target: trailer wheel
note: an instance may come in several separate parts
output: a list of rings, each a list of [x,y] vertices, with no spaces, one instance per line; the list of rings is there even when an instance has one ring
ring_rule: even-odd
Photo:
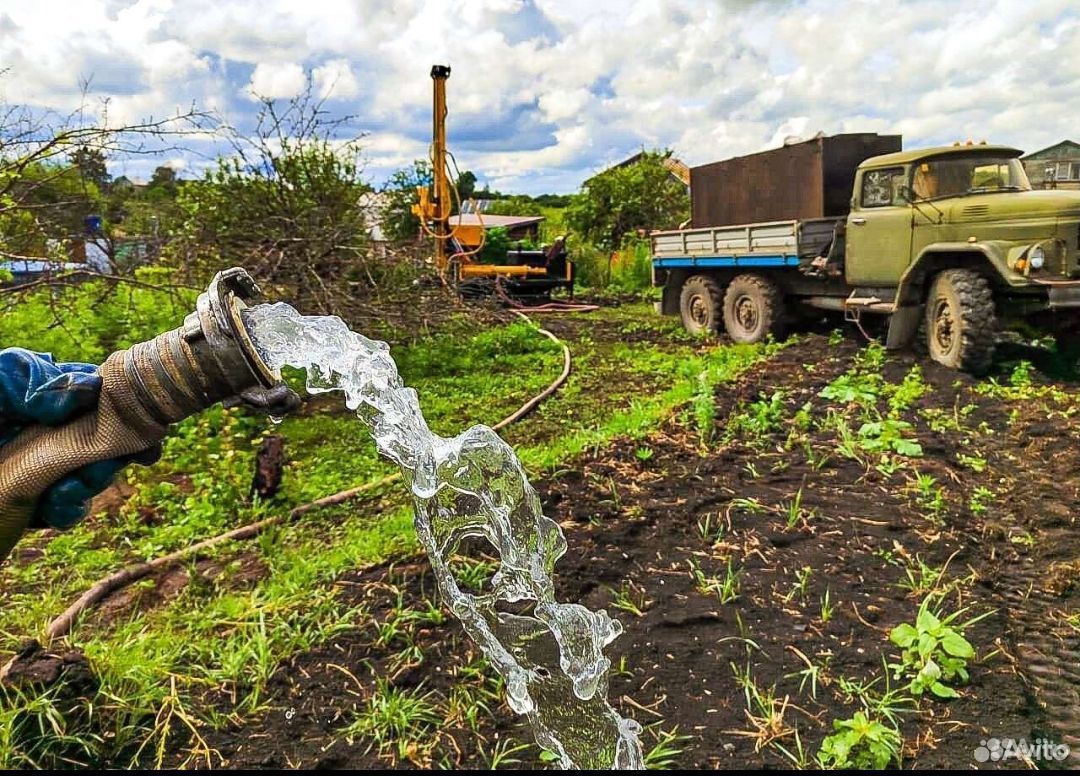
[[[726,331],[736,343],[756,343],[764,341],[770,336],[778,337],[783,333],[784,321],[784,311],[783,294],[774,282],[764,276],[745,273],[734,278],[727,288],[723,306],[723,318]]]
[[[991,365],[995,347],[996,322],[993,295],[988,281],[976,272],[963,269],[945,270],[937,275],[930,289],[925,308],[925,325],[927,349],[932,359],[945,366],[977,374],[986,372]]]
[[[723,317],[722,307],[723,291],[719,283],[712,277],[705,275],[695,275],[686,280],[680,292],[680,314],[683,325],[687,332],[697,335],[718,332],[720,323]]]

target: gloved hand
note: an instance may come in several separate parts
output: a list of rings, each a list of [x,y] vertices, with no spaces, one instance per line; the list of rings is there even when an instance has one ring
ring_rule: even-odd
[[[35,353],[21,348],[0,349],[0,445],[5,444],[19,434],[26,426],[38,424],[50,426],[62,425],[97,405],[102,382],[95,366],[81,363],[56,363],[50,354]],[[38,502],[30,527],[69,528],[85,516],[90,499],[105,488],[120,469],[132,462],[151,464],[160,457],[160,444],[134,455],[101,461],[78,469],[52,485]]]

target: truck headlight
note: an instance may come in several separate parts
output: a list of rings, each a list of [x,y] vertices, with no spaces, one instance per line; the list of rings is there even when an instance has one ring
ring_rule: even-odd
[[[1042,247],[1037,245],[1030,249],[1027,256],[1029,266],[1033,270],[1040,270],[1045,264],[1045,260],[1046,258],[1045,251]]]

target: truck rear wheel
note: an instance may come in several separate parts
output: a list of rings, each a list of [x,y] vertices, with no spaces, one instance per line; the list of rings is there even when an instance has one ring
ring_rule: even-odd
[[[774,282],[760,275],[744,274],[734,278],[726,290],[723,306],[723,318],[726,331],[736,343],[755,343],[764,341],[771,335],[777,337],[783,333],[784,316],[783,311],[783,294]]]
[[[717,333],[723,316],[722,308],[723,298],[723,290],[715,279],[706,275],[696,275],[687,279],[680,292],[680,314],[684,328],[691,334]]]
[[[943,271],[934,279],[926,303],[926,332],[928,352],[932,359],[945,366],[977,374],[987,371],[991,365],[995,347],[996,322],[993,295],[988,281],[976,272],[962,268]]]

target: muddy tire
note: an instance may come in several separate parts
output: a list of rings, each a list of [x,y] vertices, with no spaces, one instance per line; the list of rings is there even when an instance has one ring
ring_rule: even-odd
[[[996,325],[995,307],[991,287],[986,279],[974,271],[962,269],[952,269],[940,273],[933,281],[926,302],[924,326],[927,352],[933,360],[945,366],[976,374],[984,373],[991,367],[995,347]]]
[[[687,332],[697,335],[717,333],[723,317],[723,289],[714,278],[704,275],[695,275],[686,280],[680,292],[680,314],[683,325]]]
[[[783,294],[774,282],[760,275],[748,274],[735,277],[729,285],[724,296],[723,317],[725,329],[734,341],[740,343],[756,343],[764,341],[771,335],[777,337],[782,336],[785,320]]]

